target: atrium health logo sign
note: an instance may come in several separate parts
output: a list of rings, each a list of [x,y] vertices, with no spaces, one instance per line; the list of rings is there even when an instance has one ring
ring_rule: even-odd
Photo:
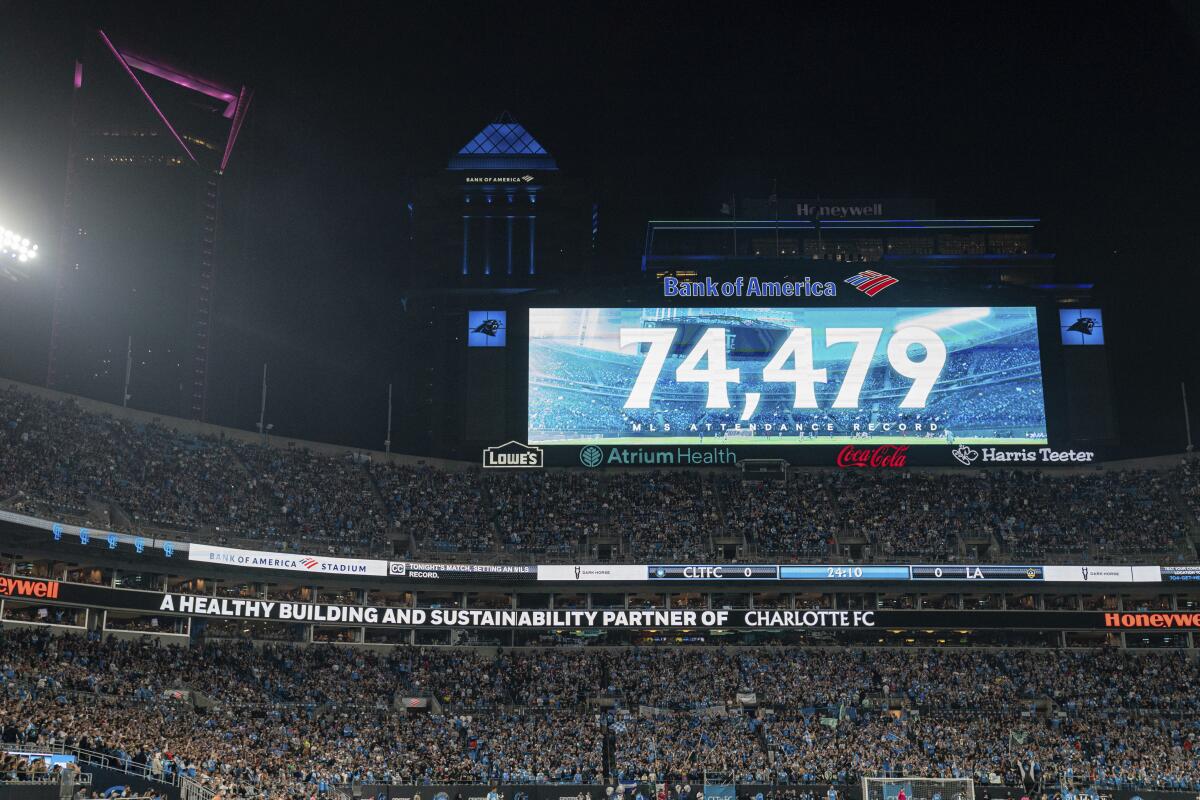
[[[907,457],[908,445],[881,445],[874,448],[862,448],[851,445],[845,445],[838,454],[836,461],[837,466],[841,468],[853,467],[860,468],[901,468],[907,465]]]
[[[583,447],[580,451],[579,457],[582,464],[587,467],[592,468],[600,466],[603,461],[604,456],[603,451],[600,447],[593,445]]]

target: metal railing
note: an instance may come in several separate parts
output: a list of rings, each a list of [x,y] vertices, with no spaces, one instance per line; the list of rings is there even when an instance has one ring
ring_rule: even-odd
[[[29,774],[36,776],[31,778],[12,778],[0,777],[0,784],[7,785],[42,785],[50,783],[62,784],[62,774],[56,775],[52,773],[18,773],[18,775]],[[90,787],[92,783],[92,776],[88,773],[78,773],[74,778],[72,784],[77,787]],[[52,782],[51,778],[56,778]]]
[[[173,770],[168,770],[164,761],[164,769],[159,772],[154,771],[149,763],[136,763],[130,757],[124,758],[110,754],[57,744],[26,744],[3,745],[6,752],[50,753],[72,755],[76,758],[77,763],[107,769],[173,786],[181,786],[181,780],[186,778]]]
[[[211,800],[215,795],[215,791],[204,786],[196,780],[186,776],[179,776],[178,784],[181,800]]]

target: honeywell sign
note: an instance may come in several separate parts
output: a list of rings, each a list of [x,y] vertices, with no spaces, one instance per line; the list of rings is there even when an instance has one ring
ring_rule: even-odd
[[[796,218],[811,220],[839,220],[928,219],[936,217],[934,202],[927,199],[903,198],[799,198],[794,201]],[[779,204],[785,208],[790,208],[793,201],[789,200]]]
[[[1200,613],[1180,613],[1172,612],[1150,613],[1143,612],[1131,613],[1105,612],[1104,617],[1104,626],[1111,628],[1134,628],[1138,629],[1169,628],[1195,628],[1200,627]]]
[[[59,583],[54,581],[36,580],[0,576],[0,596],[18,598],[47,599],[55,599],[59,597]]]
[[[882,202],[844,200],[842,201],[801,201],[797,203],[797,217],[804,218],[838,219],[843,218],[882,218],[884,214],[884,206]]]

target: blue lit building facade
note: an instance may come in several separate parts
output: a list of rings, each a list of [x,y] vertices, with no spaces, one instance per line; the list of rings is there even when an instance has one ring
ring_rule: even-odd
[[[480,129],[448,157],[445,168],[412,178],[406,188],[402,252],[415,291],[518,290],[569,279],[590,269],[597,220],[595,203],[586,182],[568,178],[546,146],[527,128],[506,112]]]
[[[532,278],[538,274],[538,201],[547,185],[547,178],[557,172],[556,161],[525,128],[506,113],[477,133],[450,161],[447,170],[460,184],[462,207],[461,275],[468,279],[473,276],[486,278],[499,273],[510,279],[521,276]]]
[[[401,251],[408,287],[397,314],[401,335],[421,345],[397,353],[397,373],[411,378],[408,388],[416,400],[401,425],[412,430],[418,449],[434,452],[470,453],[478,441],[493,442],[507,430],[509,417],[520,412],[507,387],[521,371],[522,348],[511,344],[523,337],[525,315],[516,310],[522,298],[535,296],[539,290],[570,284],[577,276],[591,272],[596,221],[594,201],[586,182],[567,178],[553,155],[534,133],[505,112],[451,150],[444,168],[413,178],[405,190]],[[495,322],[494,335],[484,335],[479,319]],[[635,263],[636,251],[629,253],[631,267]]]

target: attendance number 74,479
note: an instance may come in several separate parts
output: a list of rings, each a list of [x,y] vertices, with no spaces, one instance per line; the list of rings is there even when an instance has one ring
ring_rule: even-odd
[[[887,359],[893,370],[914,381],[900,404],[900,408],[923,408],[946,362],[947,350],[944,342],[935,331],[910,325],[893,332],[886,346]],[[714,327],[706,330],[676,368],[676,383],[707,383],[707,409],[730,408],[729,385],[741,383],[740,368],[727,365],[726,328]],[[762,380],[766,383],[791,383],[794,387],[793,408],[817,408],[816,384],[828,383],[827,368],[815,368],[813,354],[813,328],[794,328],[763,369]],[[622,328],[619,333],[621,350],[637,345],[649,345],[634,386],[623,406],[628,409],[649,409],[653,391],[664,368],[679,329],[670,327]],[[861,392],[883,333],[883,328],[826,328],[825,347],[853,345],[845,377],[832,404],[832,408],[858,408]],[[747,405],[742,414],[742,419],[749,419],[759,398],[756,393],[747,393]],[[924,349],[924,357],[918,361],[909,356],[909,347],[915,343]]]

